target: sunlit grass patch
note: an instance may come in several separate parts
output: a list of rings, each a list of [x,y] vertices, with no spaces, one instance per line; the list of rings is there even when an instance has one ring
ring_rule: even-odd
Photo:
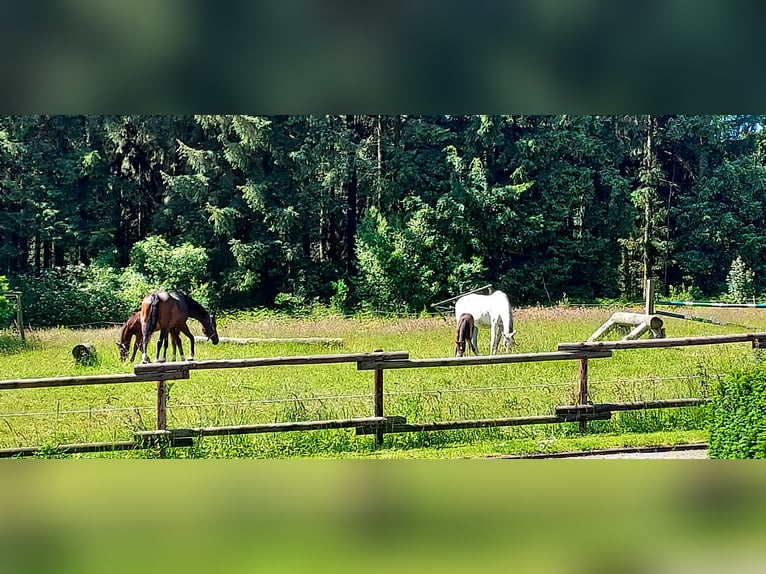
[[[563,442],[578,439],[610,444],[624,434],[636,437],[649,433],[704,432],[706,421],[705,407],[616,412],[610,420],[588,422],[588,434],[581,436],[578,423],[386,434],[382,451],[375,448],[373,437],[345,429],[203,438],[187,449],[170,449],[171,457],[354,457],[390,453],[417,457],[422,450],[460,448],[489,454],[531,448],[543,451]],[[168,382],[168,426],[172,429],[366,417],[373,415],[373,374],[352,364],[193,370],[190,379]],[[572,361],[394,370],[384,371],[385,414],[405,417],[410,423],[549,415],[559,406],[578,402],[578,361]],[[376,349],[409,351],[411,358],[446,357],[454,353],[454,319],[437,317],[405,318],[342,317],[334,315],[300,318],[257,313],[224,315],[218,325],[221,337],[272,339],[303,337],[342,338],[342,348],[277,341],[240,344],[197,342],[197,360],[370,352]],[[0,448],[75,442],[129,440],[135,431],[156,428],[156,384],[150,383],[0,391]],[[736,366],[759,360],[747,343],[676,348],[615,351],[612,358],[589,360],[589,398],[594,402],[630,402],[668,398],[706,397],[719,376]],[[47,329],[30,332],[27,345],[0,353],[2,379],[130,373],[134,366],[118,361],[116,327],[95,329]],[[554,352],[558,343],[584,340],[613,313],[611,308],[559,307],[516,309],[514,315],[518,344],[513,353]],[[724,326],[666,318],[667,335],[674,337],[743,332],[739,324],[764,325],[756,310],[713,310]],[[76,365],[71,353],[74,345],[87,341],[95,347],[99,361],[89,368]],[[488,330],[480,328],[479,349],[487,352]],[[198,324],[191,323],[194,334],[201,334]],[[138,456],[142,454],[117,453],[108,456]]]

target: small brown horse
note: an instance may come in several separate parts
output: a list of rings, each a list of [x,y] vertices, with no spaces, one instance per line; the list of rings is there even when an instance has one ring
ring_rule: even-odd
[[[126,361],[129,352],[132,339],[135,337],[135,341],[133,345],[133,351],[130,360],[133,362],[138,351],[142,346],[143,337],[142,333],[141,316],[140,311],[137,311],[129,318],[120,330],[120,342],[116,343],[119,348],[119,356],[121,361]],[[173,339],[175,347],[181,348],[179,331],[171,331],[170,335]],[[168,342],[166,337],[164,347],[164,353],[166,356]]]
[[[475,328],[474,319],[472,315],[468,313],[465,313],[460,315],[457,325],[456,338],[456,342],[455,357],[464,357],[466,350],[466,342],[468,342],[474,355],[479,355],[473,339],[473,335]]]
[[[218,344],[219,339],[216,327],[215,317],[210,315],[200,304],[188,295],[180,291],[159,291],[146,295],[142,302],[140,313],[142,336],[142,362],[149,362],[148,347],[151,334],[158,329],[160,333],[157,349],[157,360],[159,360],[161,345],[165,342],[165,352],[162,360],[166,359],[168,334],[173,340],[173,361],[176,356],[176,347],[180,352],[181,361],[185,360],[179,332],[183,333],[190,339],[190,353],[189,360],[194,360],[194,338],[186,323],[189,317],[196,319],[202,324],[204,334],[214,344]]]
[[[136,354],[143,340],[141,331],[140,312],[136,312],[128,319],[121,329],[118,343],[120,360],[125,361],[130,350],[131,341],[135,337],[131,362],[135,360]]]

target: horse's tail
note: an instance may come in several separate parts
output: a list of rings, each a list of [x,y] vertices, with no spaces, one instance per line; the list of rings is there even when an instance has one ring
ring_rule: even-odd
[[[508,337],[513,330],[513,319],[512,310],[507,295],[501,291],[497,291],[492,294],[503,302],[499,307],[498,312],[503,324],[503,333]]]
[[[465,316],[461,315],[457,327],[457,333],[456,342],[460,342],[465,341],[471,337],[471,329],[470,324],[468,320]]]
[[[157,324],[158,306],[160,299],[158,293],[152,293],[150,296],[149,306],[144,318],[142,329],[142,336],[144,344],[147,346],[150,335],[154,331]]]

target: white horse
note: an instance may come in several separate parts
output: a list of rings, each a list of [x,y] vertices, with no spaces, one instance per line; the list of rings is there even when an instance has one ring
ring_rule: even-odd
[[[507,296],[501,291],[496,291],[490,295],[470,294],[464,296],[457,300],[455,308],[456,321],[459,321],[460,316],[465,313],[471,314],[475,322],[472,338],[474,348],[476,348],[478,333],[478,325],[490,325],[490,355],[496,354],[501,336],[506,350],[513,346],[514,342],[513,317]],[[503,325],[500,333],[499,324]]]

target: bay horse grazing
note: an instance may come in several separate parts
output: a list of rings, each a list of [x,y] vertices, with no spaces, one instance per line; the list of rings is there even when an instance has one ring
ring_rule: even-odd
[[[465,355],[466,347],[466,342],[468,342],[474,355],[479,355],[474,341],[473,340],[473,333],[475,328],[473,315],[465,313],[460,315],[457,326],[456,337],[456,342],[455,357],[462,357]]]
[[[130,360],[134,361],[139,348],[143,348],[142,343],[143,339],[141,319],[141,312],[137,311],[128,319],[121,329],[119,336],[120,340],[117,344],[119,348],[119,356],[121,361],[126,361],[130,348],[131,342],[134,337],[133,350]],[[170,332],[170,335],[173,339],[175,346],[182,350],[178,329]],[[164,339],[164,354],[167,354],[168,338]]]
[[[143,341],[141,325],[141,312],[135,312],[126,322],[121,328],[119,337],[120,341],[118,342],[120,361],[126,361],[129,352],[131,341],[135,337],[131,362],[135,360],[137,352]]]
[[[164,361],[167,350],[167,336],[171,336],[173,344],[173,361],[176,356],[176,347],[180,351],[181,361],[185,360],[179,332],[184,334],[190,339],[190,353],[189,360],[194,360],[194,337],[190,331],[186,321],[190,317],[197,320],[202,324],[204,334],[214,344],[218,344],[219,340],[214,315],[210,315],[198,302],[188,295],[180,291],[159,291],[146,295],[142,302],[140,314],[142,330],[142,362],[149,362],[149,357],[147,351],[150,338],[153,332],[159,330],[160,334],[157,349],[157,360],[159,360],[161,346],[164,341],[165,347]]]
[[[513,317],[507,296],[501,291],[496,291],[490,295],[470,294],[464,296],[457,300],[455,308],[455,317],[458,322],[463,314],[467,313],[473,316],[475,324],[472,339],[473,347],[477,347],[478,325],[490,325],[490,355],[496,354],[501,337],[506,350],[514,345]]]

